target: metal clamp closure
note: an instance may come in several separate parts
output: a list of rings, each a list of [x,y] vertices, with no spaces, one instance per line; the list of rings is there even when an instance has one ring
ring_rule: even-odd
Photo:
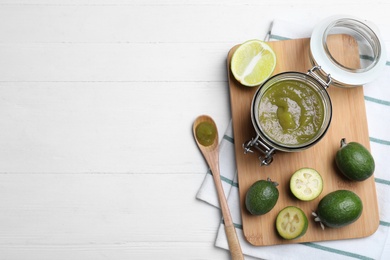
[[[275,153],[275,149],[269,147],[259,139],[259,135],[255,138],[250,139],[252,140],[246,142],[243,144],[244,154],[245,154],[249,153],[247,152],[254,153],[254,150],[250,149],[253,147],[254,148],[262,154],[259,157],[259,159],[262,167],[264,165],[266,166],[271,164],[273,160],[273,156]]]
[[[321,66],[315,66],[309,70],[308,71],[307,75],[309,75],[313,77],[323,85],[326,90],[330,85],[332,83],[332,79],[330,74],[326,74],[325,73],[322,69],[321,71]],[[327,81],[326,81],[314,72],[316,71],[320,71],[318,72],[322,73],[320,74],[325,76],[326,75]]]

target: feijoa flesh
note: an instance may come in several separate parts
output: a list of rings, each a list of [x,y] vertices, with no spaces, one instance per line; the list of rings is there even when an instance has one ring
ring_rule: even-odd
[[[294,196],[300,200],[305,201],[309,201],[313,200],[318,197],[321,193],[323,189],[323,181],[321,176],[315,169],[309,168],[301,168],[294,173],[290,179],[290,189]]]
[[[300,208],[293,206],[287,206],[278,213],[276,220],[276,228],[278,233],[282,238],[287,239],[294,239],[298,238],[302,236],[306,233],[308,226],[308,220],[304,212]]]

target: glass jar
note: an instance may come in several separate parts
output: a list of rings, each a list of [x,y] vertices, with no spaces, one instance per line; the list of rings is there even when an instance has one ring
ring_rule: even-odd
[[[332,78],[332,85],[339,87],[353,87],[363,85],[377,79],[382,72],[386,64],[387,57],[385,51],[384,44],[374,25],[368,26],[366,22],[351,16],[332,16],[319,23],[313,30],[310,41],[310,55],[313,66],[321,66],[321,71],[317,74],[323,78],[330,74]],[[355,68],[347,66],[335,58],[328,44],[329,37],[336,34],[341,34],[349,36],[355,39],[359,49],[359,53],[362,61],[359,68]]]
[[[357,18],[344,16],[333,16],[322,21],[313,31],[310,41],[310,57],[313,67],[307,74],[299,72],[282,72],[270,78],[261,85],[253,96],[251,107],[251,120],[257,136],[243,144],[244,152],[253,152],[253,148],[260,152],[261,165],[268,165],[273,162],[273,157],[276,151],[289,152],[299,152],[316,144],[327,133],[332,117],[332,106],[330,97],[326,90],[331,84],[338,87],[350,87],[361,86],[378,78],[386,64],[386,55],[384,45],[376,32],[366,24]],[[343,34],[355,39],[359,47],[360,56],[364,61],[360,66],[355,68],[347,66],[335,58],[327,43],[332,34]]]

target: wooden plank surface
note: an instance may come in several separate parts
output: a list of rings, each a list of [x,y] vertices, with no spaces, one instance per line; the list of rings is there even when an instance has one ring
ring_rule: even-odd
[[[363,87],[349,89],[339,88],[332,86],[328,89],[333,105],[333,115],[331,125],[325,137],[314,146],[302,152],[294,153],[277,152],[271,165],[260,167],[257,154],[243,154],[242,144],[256,135],[250,119],[250,112],[252,97],[257,88],[247,88],[239,84],[229,71],[229,80],[235,144],[243,227],[245,237],[251,244],[259,246],[268,245],[354,238],[368,236],[377,230],[379,223],[379,217],[375,185],[373,176],[364,182],[352,182],[346,179],[339,174],[334,163],[334,156],[340,145],[340,139],[344,137],[349,141],[359,142],[369,149],[369,139],[363,92]],[[338,229],[327,228],[323,231],[310,214],[316,209],[320,199],[330,192],[341,189],[353,190],[362,200],[364,209],[361,217],[354,224]],[[309,39],[299,39],[274,42],[269,43],[275,51],[277,56],[277,64],[274,74],[286,71],[294,71],[305,72],[312,67],[309,60]],[[268,214],[260,216],[252,216],[246,211],[244,201],[245,195],[249,187],[256,181],[268,177],[279,183],[280,196],[277,204]],[[299,201],[293,197],[289,189],[289,181],[293,172],[302,167],[309,167],[317,169],[323,177],[324,187],[322,194],[315,200],[308,202]],[[283,208],[290,205],[300,207],[306,214],[309,219],[309,227],[307,233],[301,238],[294,240],[285,240],[279,237],[275,231],[274,223],[278,212]],[[351,67],[359,66],[359,57],[356,42],[349,40],[346,36],[338,35],[329,40],[328,44],[337,60]],[[230,50],[228,57],[228,66],[232,54],[237,47],[237,45]]]
[[[299,27],[301,37],[307,37],[313,26],[325,17],[342,13],[355,15],[380,25],[383,36],[390,38],[390,21],[384,11],[390,9],[387,1],[348,0],[344,2],[331,0],[326,3],[306,0],[243,0],[206,1],[198,0],[0,0],[0,129],[0,224],[0,258],[10,260],[74,259],[78,260],[95,259],[168,259],[172,260],[193,259],[229,259],[229,252],[215,246],[216,233],[221,220],[219,209],[194,199],[208,168],[194,142],[191,128],[194,118],[201,114],[209,114],[216,120],[220,133],[225,130],[231,118],[226,72],[226,54],[232,46],[251,38],[264,38],[273,20],[278,19],[305,25]],[[388,141],[387,128],[374,127],[371,135]],[[371,142],[371,147],[383,152],[377,156],[388,156],[388,147]],[[376,176],[387,180],[385,165],[378,165]],[[379,183],[378,194],[383,196],[386,185]],[[367,257],[381,259],[373,253]],[[373,119],[370,125],[380,124]],[[381,225],[384,233],[388,227]]]

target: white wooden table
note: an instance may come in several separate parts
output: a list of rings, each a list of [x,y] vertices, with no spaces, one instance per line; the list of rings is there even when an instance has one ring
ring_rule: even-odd
[[[193,120],[200,114],[210,114],[222,132],[230,121],[230,108],[225,63],[228,50],[234,45],[253,38],[263,38],[274,18],[312,23],[334,14],[350,14],[390,27],[389,13],[390,5],[387,0],[330,0],[326,2],[303,0],[231,0],[225,1],[173,0],[0,0],[0,259],[228,259],[229,253],[213,246],[221,216],[219,210],[195,199],[196,193],[204,177],[207,167],[193,140],[191,129]]]

